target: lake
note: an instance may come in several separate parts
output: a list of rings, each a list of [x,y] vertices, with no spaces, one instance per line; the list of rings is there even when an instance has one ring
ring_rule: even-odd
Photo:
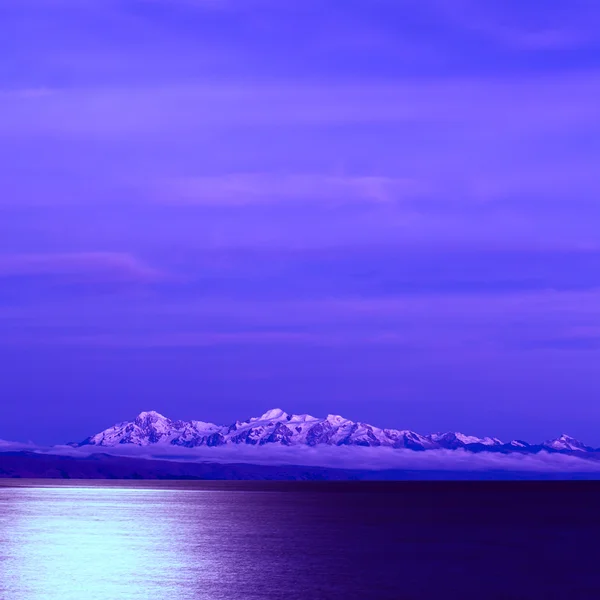
[[[411,482],[396,483],[224,482],[79,482],[0,480],[0,599],[5,600],[216,600],[399,599],[456,598],[600,598],[600,485],[596,482]]]

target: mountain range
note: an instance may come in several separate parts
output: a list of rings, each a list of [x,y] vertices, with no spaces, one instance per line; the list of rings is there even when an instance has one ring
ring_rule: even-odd
[[[581,455],[585,454],[591,458],[600,457],[600,449],[595,449],[565,434],[540,444],[532,444],[517,439],[506,443],[496,438],[488,437],[481,438],[456,432],[438,433],[424,435],[408,430],[384,429],[360,422],[355,422],[336,415],[319,418],[304,414],[296,415],[287,413],[280,409],[272,409],[259,416],[224,426],[197,420],[186,421],[170,419],[155,411],[142,412],[134,420],[119,423],[78,443],[70,444],[79,447],[90,446],[113,447],[124,444],[141,446],[167,445],[191,448],[203,446],[211,447],[242,444],[263,446],[269,444],[285,446],[359,446],[401,448],[419,451],[438,449],[456,450],[461,449],[472,452],[537,453],[542,451]]]

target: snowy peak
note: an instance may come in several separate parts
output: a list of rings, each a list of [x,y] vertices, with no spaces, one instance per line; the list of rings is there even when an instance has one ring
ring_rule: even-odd
[[[262,416],[255,419],[261,421],[276,420],[288,420],[289,415],[281,409],[277,408],[276,409],[272,409],[264,413]]]
[[[439,433],[433,434],[429,437],[433,442],[441,447],[448,449],[453,449],[464,448],[469,445],[476,444],[486,446],[497,446],[502,445],[502,441],[496,438],[484,437],[486,438],[480,438],[463,434],[459,432],[448,432],[446,433]]]
[[[559,451],[563,450],[587,452],[593,450],[593,449],[574,438],[565,434],[564,434],[553,440],[546,441],[543,445],[544,447]]]
[[[113,446],[121,444],[132,444],[142,446],[160,443],[172,443],[174,439],[181,438],[183,442],[191,440],[197,441],[206,430],[212,430],[218,426],[195,421],[187,422],[175,422],[155,411],[143,411],[133,421],[120,423],[113,426],[89,438],[79,445]]]
[[[327,421],[333,425],[341,426],[342,425],[346,423],[349,423],[350,421],[339,415],[334,415],[331,414],[327,415],[326,420]]]
[[[170,419],[155,411],[143,411],[135,418],[134,422],[141,427],[145,426],[150,427],[156,424],[167,424],[171,423]]]
[[[513,440],[508,444],[511,446],[517,448],[525,448],[529,446],[529,444],[528,443],[521,440]]]
[[[277,407],[267,411],[260,416],[226,425],[218,425],[202,421],[175,421],[155,411],[142,411],[134,420],[117,424],[81,442],[80,446],[93,445],[110,447],[125,444],[131,444],[143,446],[158,444],[188,447],[235,445],[243,444],[261,446],[271,444],[286,446],[355,446],[399,448],[423,451],[432,449],[463,450],[474,452],[537,452],[544,450],[551,452],[593,452],[592,448],[565,434],[541,445],[531,445],[516,439],[506,444],[497,438],[487,437],[481,438],[457,432],[438,433],[422,435],[410,430],[382,429],[363,422],[355,422],[338,415],[329,414],[324,419],[305,414],[290,414]]]

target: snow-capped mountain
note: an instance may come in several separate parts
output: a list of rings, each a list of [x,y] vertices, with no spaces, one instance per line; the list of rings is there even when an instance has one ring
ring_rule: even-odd
[[[577,451],[588,452],[593,451],[592,447],[588,446],[577,440],[565,434],[563,434],[554,440],[550,440],[544,443],[544,447],[553,449],[559,451]]]
[[[219,433],[223,428],[213,424],[199,421],[174,421],[154,411],[141,412],[133,421],[120,423],[113,426],[85,440],[80,445],[114,446],[120,444],[132,444],[140,446],[162,443],[168,443],[176,445],[192,447],[207,444],[207,439],[214,434]]]
[[[517,439],[505,444],[497,438],[469,436],[458,432],[438,433],[424,435],[408,430],[384,429],[360,422],[355,422],[336,415],[319,418],[304,414],[296,415],[287,413],[280,409],[272,409],[260,416],[226,426],[194,420],[188,421],[172,420],[154,411],[142,412],[132,421],[120,423],[86,439],[79,446],[91,445],[109,447],[125,444],[144,446],[159,444],[185,447],[214,446],[245,444],[254,445],[277,444],[285,446],[305,445],[356,446],[402,448],[420,451],[435,449],[464,449],[475,452],[536,452],[543,450],[554,452],[592,452],[592,448],[566,435],[539,445],[532,445]]]

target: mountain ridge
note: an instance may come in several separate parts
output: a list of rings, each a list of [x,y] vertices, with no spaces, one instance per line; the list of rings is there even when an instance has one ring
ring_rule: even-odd
[[[305,414],[294,415],[277,408],[267,411],[259,417],[252,417],[243,421],[238,420],[229,425],[220,425],[197,420],[173,420],[156,411],[142,411],[134,420],[118,423],[78,443],[70,444],[79,447],[90,446],[113,447],[125,444],[141,446],[167,445],[190,448],[244,444],[261,446],[271,444],[286,446],[359,446],[400,448],[421,451],[437,449],[456,450],[461,449],[473,452],[536,453],[541,451],[565,453],[588,454],[600,451],[566,434],[539,444],[533,444],[520,440],[505,442],[493,437],[480,438],[457,432],[435,433],[424,435],[408,430],[379,428],[366,423],[352,421],[341,416],[330,414],[323,418]]]

